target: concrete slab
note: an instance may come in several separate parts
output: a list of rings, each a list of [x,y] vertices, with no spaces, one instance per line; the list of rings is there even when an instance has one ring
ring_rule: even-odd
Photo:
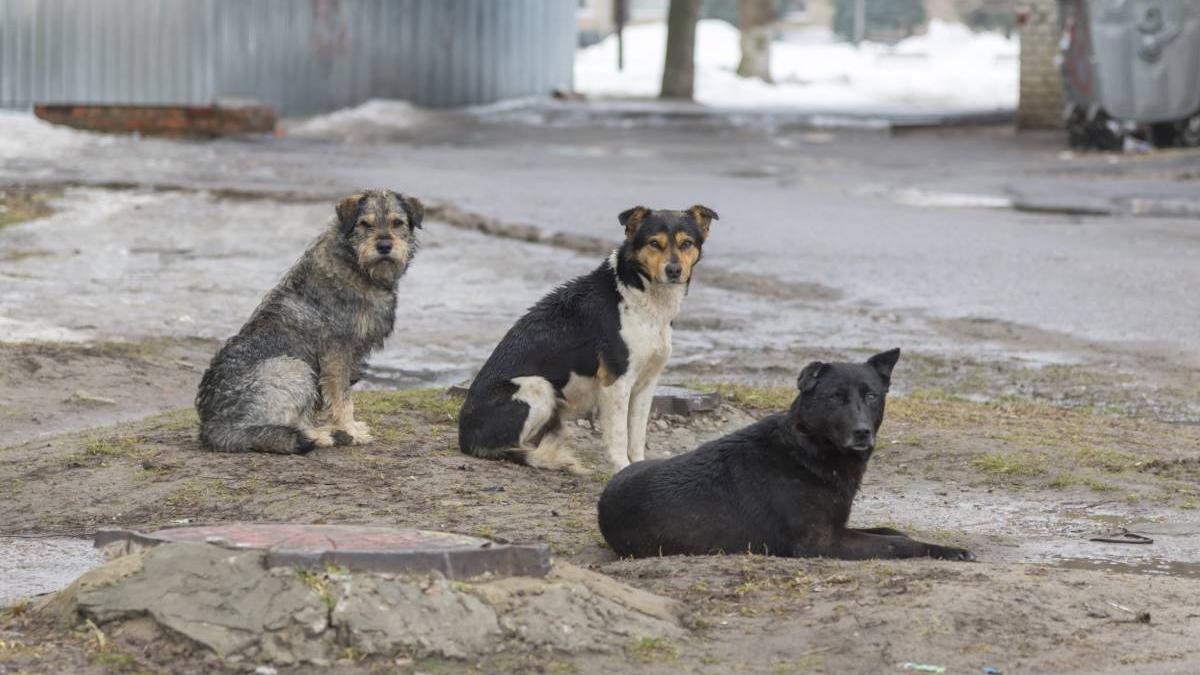
[[[144,547],[176,542],[207,543],[235,550],[263,550],[269,566],[295,566],[319,568],[335,565],[355,571],[420,573],[436,571],[451,579],[464,579],[489,574],[497,576],[543,576],[550,570],[550,553],[545,545],[500,545],[485,539],[450,533],[380,526],[234,523],[218,525],[171,528],[148,533],[122,529],[100,530],[95,536],[96,548],[122,543]]]
[[[720,406],[721,396],[716,392],[701,392],[678,386],[663,385],[657,388],[651,407],[652,412],[658,414],[670,414],[686,416],[699,412],[707,412],[716,410]]]

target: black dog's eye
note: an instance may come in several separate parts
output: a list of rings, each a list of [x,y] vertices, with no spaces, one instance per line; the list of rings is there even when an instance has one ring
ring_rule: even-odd
[[[877,394],[869,392],[864,396],[864,400],[868,402],[872,402],[877,399]]]
[[[679,245],[680,250],[684,251],[688,250],[692,248],[693,244],[690,240],[686,240]]]
[[[663,250],[663,245],[657,240],[652,240],[649,242],[651,247],[657,250]]]
[[[369,229],[371,225],[368,221],[364,220],[358,222],[359,227],[363,228],[364,229]]]

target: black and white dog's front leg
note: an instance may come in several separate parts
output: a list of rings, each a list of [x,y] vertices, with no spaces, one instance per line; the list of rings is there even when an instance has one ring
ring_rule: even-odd
[[[657,386],[658,376],[656,372],[639,383],[638,387],[632,392],[628,417],[628,430],[629,444],[627,457],[630,462],[637,462],[645,459],[647,429],[654,396]]]
[[[631,383],[627,377],[620,377],[608,385],[601,387],[598,396],[598,407],[603,440],[614,473],[629,465],[630,432],[629,427],[631,396]]]

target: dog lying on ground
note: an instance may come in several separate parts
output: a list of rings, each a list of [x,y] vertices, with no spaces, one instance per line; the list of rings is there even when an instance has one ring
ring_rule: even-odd
[[[238,334],[228,340],[215,356],[202,379],[196,401],[202,443],[210,449],[226,452],[306,453],[316,447],[367,443],[372,440],[367,425],[355,420],[350,388],[367,356],[392,332],[396,310],[398,281],[406,271],[418,247],[416,232],[423,218],[423,207],[417,199],[378,189],[349,196],[336,205],[336,218],[264,299]]]
[[[872,356],[865,364],[811,362],[798,377],[799,394],[790,408],[683,455],[637,463],[616,474],[601,495],[598,512],[601,532],[613,551],[622,556],[645,556],[750,552],[789,557],[821,556],[848,559],[928,557],[973,561],[970,551],[920,542],[890,528],[854,529],[846,527],[853,501],[874,447],[876,433],[883,419],[886,396],[899,349]]]
[[[697,205],[685,211],[651,210],[638,206],[621,213],[619,219],[625,230],[625,241],[595,271],[561,285],[531,308],[505,335],[470,387],[460,413],[459,439],[462,452],[482,458],[505,459],[546,469],[564,468],[581,474],[584,470],[575,457],[561,446],[562,420],[596,413],[610,461],[615,470],[644,459],[646,428],[658,377],[671,353],[671,322],[678,313],[711,225],[719,216],[709,208]]]

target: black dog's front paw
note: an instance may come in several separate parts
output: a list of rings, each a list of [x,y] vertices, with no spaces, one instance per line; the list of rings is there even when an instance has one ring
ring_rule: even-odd
[[[961,561],[975,561],[976,557],[971,551],[959,548],[934,545],[928,545],[928,554],[930,558]]]

